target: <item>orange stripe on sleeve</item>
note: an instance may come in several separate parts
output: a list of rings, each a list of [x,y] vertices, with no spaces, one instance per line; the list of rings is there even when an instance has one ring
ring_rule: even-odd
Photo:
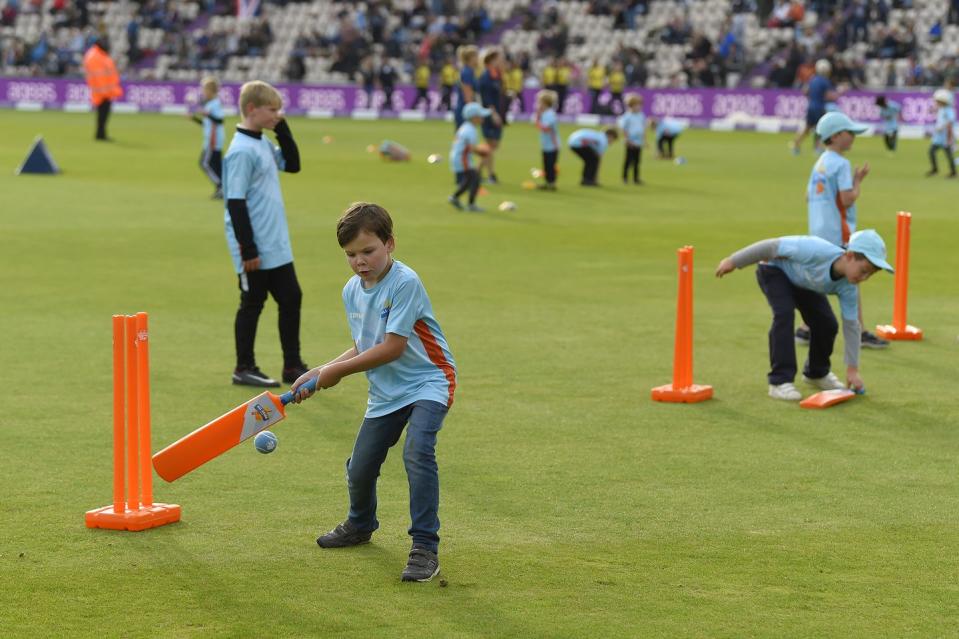
[[[835,201],[840,215],[841,225],[842,241],[843,245],[848,243],[850,236],[850,231],[847,220],[847,211],[841,201],[841,196],[837,192]]]
[[[431,362],[442,370],[448,382],[448,394],[447,409],[453,405],[454,393],[456,386],[456,377],[454,368],[448,361],[445,356],[435,337],[430,330],[425,321],[421,319],[416,321],[414,325],[414,331],[421,341]]]

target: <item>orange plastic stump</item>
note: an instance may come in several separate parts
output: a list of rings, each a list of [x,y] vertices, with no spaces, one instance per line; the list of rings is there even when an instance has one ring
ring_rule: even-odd
[[[893,320],[891,324],[876,326],[877,335],[887,340],[904,341],[913,341],[922,340],[923,333],[921,329],[907,324],[907,311],[911,216],[910,212],[899,212],[897,218],[897,247],[895,268]]]
[[[658,401],[680,403],[694,403],[711,399],[713,395],[713,387],[708,385],[692,385],[684,387],[674,388],[672,383],[663,386],[652,388],[652,399]]]

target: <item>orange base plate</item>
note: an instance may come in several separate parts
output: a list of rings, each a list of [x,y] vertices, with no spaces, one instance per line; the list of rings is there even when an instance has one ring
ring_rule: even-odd
[[[653,388],[651,392],[652,399],[656,401],[678,403],[695,403],[711,399],[713,395],[713,387],[706,385],[691,385],[687,387],[678,388],[674,388],[672,384],[662,386]]]
[[[901,331],[891,325],[877,325],[876,332],[879,337],[889,340],[922,340],[922,330],[914,326],[908,325]]]
[[[853,390],[843,389],[833,390],[821,391],[810,396],[800,402],[800,406],[804,408],[826,408],[853,398],[856,394]]]
[[[117,530],[139,531],[179,521],[181,514],[181,507],[177,505],[156,503],[148,507],[142,507],[137,510],[128,510],[115,514],[113,505],[85,512],[85,520],[87,528],[101,528]]]

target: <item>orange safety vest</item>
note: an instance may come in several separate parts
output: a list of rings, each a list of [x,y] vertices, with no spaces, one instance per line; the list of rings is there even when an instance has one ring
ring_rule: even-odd
[[[113,100],[123,96],[123,90],[120,84],[120,79],[113,61],[107,53],[97,45],[92,45],[87,51],[83,59],[83,65],[86,76],[86,80],[90,90],[90,98],[93,105],[98,106],[106,100]]]

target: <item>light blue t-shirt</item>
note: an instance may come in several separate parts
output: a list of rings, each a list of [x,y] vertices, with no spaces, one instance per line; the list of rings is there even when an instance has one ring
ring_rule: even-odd
[[[202,121],[204,138],[203,143],[203,151],[211,150],[222,151],[224,145],[225,137],[223,121],[224,119],[224,112],[219,98],[215,98],[205,103],[203,108],[207,115]],[[210,119],[215,117],[217,123]]]
[[[475,126],[472,122],[466,121],[457,130],[450,152],[450,165],[453,172],[457,173],[476,168],[472,152],[478,143],[478,134]]]
[[[558,118],[555,110],[548,108],[538,117],[537,126],[540,132],[540,138],[541,150],[544,152],[553,152],[558,150]]]
[[[238,130],[234,136],[223,160],[222,188],[225,202],[231,199],[246,199],[253,236],[261,260],[260,269],[272,269],[292,262],[293,258],[278,175],[278,171],[284,168],[285,162],[279,148],[272,145],[265,135],[258,138]],[[226,240],[238,275],[243,272],[239,245],[236,239],[229,211],[227,208],[224,215]]]
[[[664,118],[657,123],[656,134],[656,138],[657,142],[664,136],[676,137],[685,129],[684,125],[676,120],[669,118]]]
[[[883,126],[884,133],[892,133],[898,131],[899,121],[899,114],[901,110],[901,105],[894,101],[887,101],[886,106],[880,109],[879,113]]]
[[[359,354],[383,342],[387,332],[408,338],[406,347],[399,359],[366,371],[369,384],[368,406],[365,417],[378,417],[391,413],[419,400],[433,400],[448,407],[452,405],[456,382],[456,367],[446,339],[434,315],[428,295],[418,275],[402,262],[394,261],[387,275],[371,288],[364,288],[359,276],[352,277],[343,288],[343,300],[352,337]]]
[[[852,170],[850,162],[840,154],[832,150],[825,150],[816,162],[811,172],[807,187],[808,229],[809,235],[822,238],[837,246],[845,246],[851,234],[856,231],[856,207],[855,203],[847,209],[841,203],[839,193],[853,188]]]
[[[618,121],[619,128],[625,132],[627,142],[634,146],[643,146],[645,134],[646,122],[646,116],[641,112],[634,112],[628,111],[621,116]]]
[[[956,120],[956,115],[953,107],[947,106],[936,109],[937,111],[934,131],[932,139],[932,144],[943,146],[948,145],[948,133],[951,128],[955,126]]]
[[[845,253],[844,249],[818,237],[804,236],[786,236],[778,239],[777,258],[768,262],[769,265],[781,269],[795,286],[823,294],[837,295],[838,299],[843,320],[858,321],[858,293],[857,286],[851,283],[844,277],[834,280],[831,275],[831,265]]]
[[[568,146],[571,148],[576,148],[591,147],[599,156],[603,155],[608,146],[608,140],[604,132],[598,131],[591,129],[580,129],[573,132],[568,139]]]

